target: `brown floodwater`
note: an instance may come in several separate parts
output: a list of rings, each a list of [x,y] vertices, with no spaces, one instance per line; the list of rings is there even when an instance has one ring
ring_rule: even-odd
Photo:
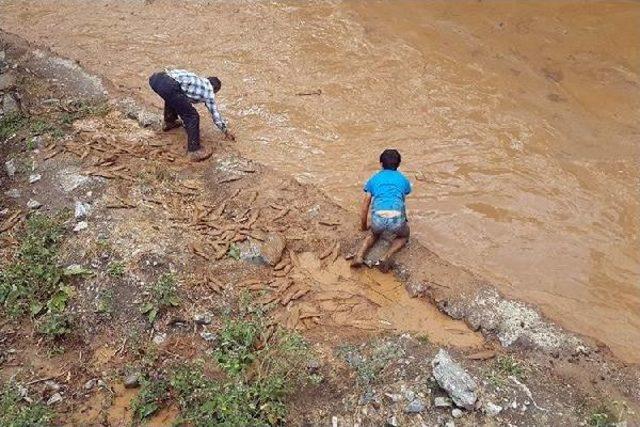
[[[320,187],[355,214],[362,182],[374,171],[380,150],[395,146],[403,153],[403,169],[416,185],[408,204],[414,236],[443,257],[491,279],[505,294],[537,304],[544,313],[570,330],[598,338],[625,360],[640,362],[640,193],[640,3],[632,1],[353,1],[265,2],[257,1],[202,2],[136,1],[0,1],[2,28],[49,47],[114,82],[124,92],[136,93],[160,107],[145,80],[157,69],[176,66],[219,75],[224,85],[218,99],[244,153]],[[218,138],[205,117],[205,139]],[[321,95],[296,95],[320,90]]]

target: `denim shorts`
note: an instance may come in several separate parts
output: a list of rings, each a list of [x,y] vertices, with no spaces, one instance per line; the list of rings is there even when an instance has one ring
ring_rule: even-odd
[[[374,211],[371,216],[371,230],[376,236],[386,232],[394,235],[397,237],[409,237],[410,232],[407,220],[405,215],[401,215],[394,217],[384,217],[379,215]]]

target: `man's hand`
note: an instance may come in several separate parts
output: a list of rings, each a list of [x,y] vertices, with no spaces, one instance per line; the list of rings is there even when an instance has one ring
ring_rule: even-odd
[[[227,130],[224,134],[224,139],[227,140],[231,141],[235,141],[236,139],[234,135],[234,134]]]

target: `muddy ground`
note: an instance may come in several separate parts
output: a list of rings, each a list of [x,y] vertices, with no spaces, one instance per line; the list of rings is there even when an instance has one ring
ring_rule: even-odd
[[[133,370],[152,380],[177,365],[201,359],[216,379],[222,374],[213,357],[226,318],[242,315],[246,303],[262,314],[267,331],[282,329],[298,331],[314,350],[302,370],[313,371],[315,379],[286,396],[288,425],[600,425],[619,420],[636,426],[640,397],[640,369],[615,360],[605,347],[568,333],[544,320],[533,307],[502,298],[487,281],[452,265],[413,241],[397,259],[392,276],[372,268],[352,272],[347,262],[361,236],[356,230],[356,220],[316,189],[240,156],[229,141],[205,141],[215,146],[214,158],[198,165],[185,162],[182,131],[158,132],[158,115],[135,100],[126,100],[107,82],[88,75],[75,64],[34,49],[16,37],[2,33],[3,76],[11,75],[13,83],[3,88],[3,98],[11,95],[30,124],[18,127],[1,142],[2,164],[9,160],[16,168],[2,167],[2,268],[14,261],[28,218],[36,214],[50,216],[66,211],[59,264],[84,271],[65,280],[73,289],[65,311],[71,317],[70,332],[52,340],[37,329],[42,315],[11,317],[3,307],[0,334],[0,376],[4,384],[18,384],[32,404],[45,403],[54,412],[53,425],[129,425],[133,420],[131,405],[140,388],[124,388],[124,380]],[[446,348],[478,383],[476,408],[462,411],[435,404],[448,394],[433,380],[431,361],[440,348]],[[152,323],[142,309],[154,284],[167,273],[176,278],[179,304],[161,309]],[[166,425],[180,417],[180,407],[170,392],[144,420],[152,425]],[[75,217],[78,202],[87,212]]]

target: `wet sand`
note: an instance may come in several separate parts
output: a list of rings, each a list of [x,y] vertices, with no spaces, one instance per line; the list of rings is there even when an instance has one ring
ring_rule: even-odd
[[[404,2],[401,8],[394,2],[312,2],[301,8],[298,3],[233,2],[214,6],[201,1],[182,6],[178,14],[171,2],[36,2],[1,2],[0,26],[80,62],[88,69],[113,81],[125,93],[130,91],[160,106],[146,86],[147,76],[163,66],[177,66],[218,74],[224,82],[219,99],[245,154],[318,185],[345,206],[356,209],[361,183],[375,168],[379,150],[394,145],[404,154],[403,168],[416,185],[409,203],[414,236],[445,258],[492,279],[505,294],[538,304],[548,316],[571,330],[600,339],[625,360],[639,362],[640,322],[639,171],[640,55],[640,5],[635,2]],[[205,138],[214,139],[218,136],[205,124]],[[322,95],[297,96],[319,89]],[[192,42],[185,44],[185,27]]]

